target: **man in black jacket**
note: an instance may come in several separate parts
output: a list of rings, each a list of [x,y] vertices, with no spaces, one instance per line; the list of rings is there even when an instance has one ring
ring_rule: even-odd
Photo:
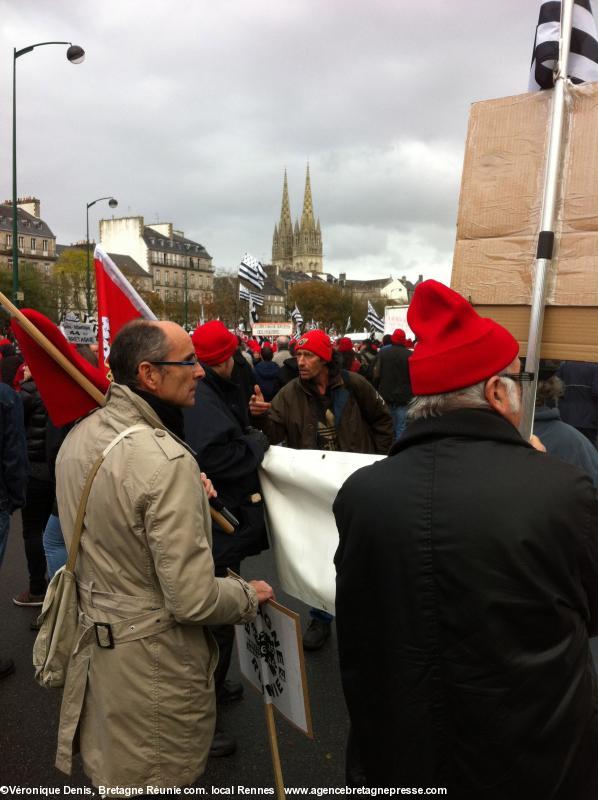
[[[249,426],[247,399],[240,385],[232,380],[235,365],[234,356],[238,345],[237,338],[219,321],[210,321],[197,328],[192,337],[197,356],[205,372],[205,377],[197,383],[195,405],[184,410],[185,440],[195,452],[202,470],[209,474],[219,499],[241,524],[233,535],[226,533],[216,524],[212,525],[212,547],[216,577],[225,577],[229,568],[238,574],[242,559],[268,547],[259,479],[257,470],[270,443],[264,434]],[[234,626],[211,628],[221,651],[214,677],[219,702],[230,702],[241,697],[242,686],[225,680],[231,659],[234,639]],[[211,755],[227,755],[233,753],[236,743],[218,727],[211,750]]]
[[[598,796],[598,689],[587,640],[598,628],[598,502],[590,479],[579,470],[534,449],[518,433],[521,411],[519,345],[503,327],[479,316],[462,297],[433,280],[418,285],[407,319],[419,339],[409,364],[415,399],[410,408],[410,425],[387,459],[354,473],[343,486],[333,506],[341,539],[337,553],[337,625],[342,679],[354,735],[369,784],[376,786],[444,787],[458,800],[586,800]]]
[[[406,336],[404,330],[397,328],[391,336],[390,346],[381,348],[374,369],[374,383],[390,410],[393,421],[395,440],[401,436],[406,424],[407,405],[412,396],[408,364],[411,353],[406,346]]]

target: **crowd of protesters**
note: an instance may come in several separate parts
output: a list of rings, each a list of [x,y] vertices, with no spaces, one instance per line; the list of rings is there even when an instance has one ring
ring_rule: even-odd
[[[351,722],[346,779],[353,786],[447,785],[460,799],[534,797],[583,800],[598,796],[598,687],[588,648],[588,636],[598,633],[598,451],[598,364],[541,361],[532,444],[518,433],[521,412],[519,346],[504,328],[480,317],[460,296],[433,280],[419,285],[409,313],[415,343],[401,330],[356,345],[348,335],[334,341],[319,328],[270,341],[237,336],[218,321],[207,322],[189,336],[175,324],[138,321],[124,327],[114,341],[110,361],[114,379],[105,408],[61,429],[52,425],[34,378],[11,338],[0,339],[0,567],[13,511],[20,509],[29,583],[12,599],[16,606],[41,607],[49,580],[66,561],[69,536],[86,472],[119,431],[131,431],[117,446],[89,507],[77,570],[84,619],[95,620],[94,595],[102,598],[103,620],[116,628],[133,616],[146,632],[133,638],[124,633],[113,648],[87,638],[73,659],[61,714],[57,767],[69,771],[75,739],[93,785],[188,786],[202,773],[207,757],[225,757],[236,750],[235,736],[221,728],[216,707],[240,699],[244,687],[228,679],[235,623],[252,619],[259,604],[274,596],[267,583],[227,577],[230,570],[240,576],[244,559],[268,547],[258,469],[269,446],[391,455],[351,476],[333,506],[341,539],[337,555],[337,624],[341,674]],[[320,649],[329,639],[334,617],[314,607],[302,642],[306,651]],[[230,537],[208,513],[210,503],[232,515],[237,534]],[[0,651],[0,679],[15,671],[10,655]],[[152,635],[163,647],[165,656],[157,665],[147,643]],[[154,720],[143,747],[136,744],[149,716]],[[145,616],[161,608],[159,631]],[[92,364],[93,351],[79,348]]]

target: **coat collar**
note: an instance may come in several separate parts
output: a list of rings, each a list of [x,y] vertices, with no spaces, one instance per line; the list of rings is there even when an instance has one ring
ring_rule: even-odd
[[[400,439],[391,449],[390,456],[409,447],[429,440],[453,437],[500,441],[518,446],[531,447],[521,436],[518,430],[507,420],[491,410],[479,409],[462,409],[455,411],[449,412],[441,416],[427,419],[420,419],[410,423]]]

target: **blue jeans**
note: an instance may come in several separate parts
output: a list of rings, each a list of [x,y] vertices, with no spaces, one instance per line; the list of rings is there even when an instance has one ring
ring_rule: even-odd
[[[43,535],[43,545],[46,557],[48,577],[51,580],[56,571],[62,566],[66,564],[68,555],[64,541],[59,518],[58,516],[51,514],[48,519]]]
[[[312,619],[316,619],[322,622],[330,625],[334,617],[329,613],[319,609],[311,608],[310,611],[310,616]]]
[[[6,511],[0,511],[0,566],[1,568],[5,552],[8,538],[10,522],[10,514]]]
[[[407,406],[403,405],[390,405],[390,410],[394,427],[395,441],[399,439],[406,426],[406,422]]]

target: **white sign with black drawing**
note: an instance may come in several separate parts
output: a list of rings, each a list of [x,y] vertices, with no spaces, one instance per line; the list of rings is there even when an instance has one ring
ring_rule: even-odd
[[[241,673],[264,696],[264,702],[273,706],[288,720],[308,736],[313,737],[301,636],[299,615],[274,601],[270,601],[261,606],[254,622],[235,626]]]

